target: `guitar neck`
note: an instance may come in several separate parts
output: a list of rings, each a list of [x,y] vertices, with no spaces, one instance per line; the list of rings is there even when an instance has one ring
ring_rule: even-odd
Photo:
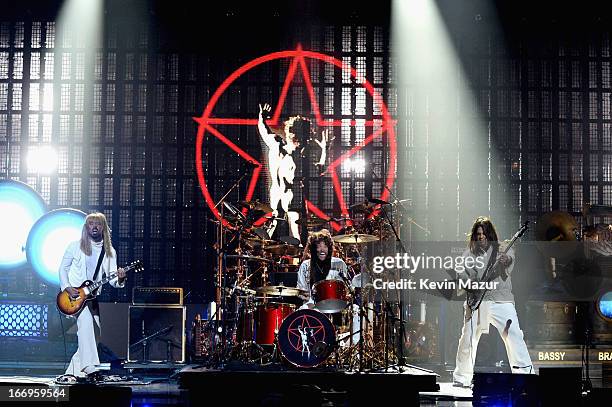
[[[511,239],[504,249],[501,253],[503,254],[507,254],[511,248],[518,239],[523,234],[526,229],[526,223]],[[483,274],[486,276],[488,270],[494,270],[490,277],[485,280],[487,281],[491,281],[497,277],[503,271],[495,271],[499,263],[499,256],[489,269]]]
[[[109,282],[116,277],[117,277],[117,272],[115,271],[116,272],[112,272],[107,276],[103,278],[99,281],[94,283],[91,285],[89,287],[92,292],[94,291],[105,284]],[[123,268],[126,272],[130,271],[133,267],[131,266],[127,266]]]

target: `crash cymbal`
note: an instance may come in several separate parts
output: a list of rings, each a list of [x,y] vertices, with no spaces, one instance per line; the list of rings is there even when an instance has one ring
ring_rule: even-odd
[[[272,207],[268,204],[258,201],[260,200],[255,200],[253,201],[239,201],[239,204],[243,207],[247,208],[251,210],[259,210],[268,213],[273,211]]]
[[[366,234],[355,233],[353,234],[337,235],[332,237],[332,241],[339,243],[355,244],[366,243],[381,240],[377,236]]]
[[[299,253],[299,247],[283,243],[274,244],[268,245],[263,247],[263,250],[268,253],[275,255],[295,255]]]
[[[282,236],[279,238],[279,242],[280,241],[287,244],[295,246],[299,246],[300,242],[300,240],[292,236]]]
[[[304,290],[302,290],[295,287],[287,287],[282,285],[280,286],[269,286],[259,287],[254,290],[259,293],[264,294],[279,296],[293,296],[304,295],[308,293]]]

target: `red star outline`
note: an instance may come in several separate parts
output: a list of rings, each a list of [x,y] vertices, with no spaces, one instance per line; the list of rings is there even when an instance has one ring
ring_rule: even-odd
[[[395,179],[395,173],[397,148],[394,128],[395,122],[391,117],[381,96],[366,79],[358,75],[356,70],[333,57],[318,52],[306,51],[298,44],[296,50],[271,53],[255,59],[245,64],[228,76],[215,92],[204,109],[202,116],[193,118],[198,124],[196,147],[196,169],[201,190],[208,205],[217,219],[222,220],[225,226],[230,226],[226,220],[221,218],[219,211],[214,207],[215,203],[206,185],[202,161],[204,133],[208,132],[225,144],[243,159],[256,165],[253,170],[245,198],[247,201],[251,200],[262,168],[261,162],[248,154],[214,127],[214,125],[239,125],[257,126],[257,119],[227,118],[218,118],[213,116],[213,110],[219,99],[230,85],[247,71],[261,64],[277,59],[292,58],[273,116],[266,124],[273,127],[278,126],[282,110],[291,84],[299,67],[301,71],[311,104],[311,109],[314,114],[317,127],[341,127],[344,120],[324,119],[321,114],[306,62],[306,58],[316,59],[333,65],[342,70],[349,72],[352,78],[362,85],[373,99],[374,105],[381,106],[382,117],[381,126],[369,135],[360,143],[333,160],[323,173],[330,173],[335,194],[343,216],[348,217],[348,211],[337,172],[337,168],[344,161],[372,142],[376,138],[387,134],[390,156],[389,168],[385,181],[387,188],[383,188],[380,199],[388,201],[389,193]],[[326,219],[331,218],[306,198],[307,209],[319,218]],[[370,128],[374,127],[374,120],[365,120],[358,124]],[[342,225],[331,221],[332,228],[338,232]],[[353,118],[349,125],[354,127],[359,123]],[[263,217],[258,223],[263,223]]]
[[[296,318],[290,325],[288,329],[288,336],[289,342],[293,348],[297,351],[301,351],[301,336],[296,325],[300,325],[301,328],[307,327],[308,328],[315,329],[311,335],[320,341],[325,341],[326,336],[323,323],[315,317],[307,315],[303,315],[303,316]],[[292,337],[298,338],[296,346],[292,340]],[[323,333],[322,338],[316,338],[321,331]],[[310,319],[314,320],[315,324],[311,323]]]

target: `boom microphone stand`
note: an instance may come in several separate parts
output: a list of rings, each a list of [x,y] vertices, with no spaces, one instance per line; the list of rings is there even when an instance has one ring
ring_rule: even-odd
[[[401,293],[399,296],[399,309],[400,315],[397,321],[399,324],[398,347],[398,373],[403,373],[403,367],[407,367],[429,372],[433,373],[433,371],[416,366],[407,364],[404,356],[404,352],[405,324],[403,316],[403,301]],[[405,246],[399,235],[399,234],[393,222],[384,206],[392,204],[381,204],[381,210],[388,222],[396,239],[396,243],[399,243],[403,253],[410,255],[410,251]],[[395,200],[395,202],[402,206],[404,208],[400,201],[390,188],[384,185],[385,188]],[[422,229],[428,232],[426,229],[419,225],[413,220],[410,217],[410,221]],[[371,168],[373,175],[379,178],[374,169]],[[397,318],[394,317],[393,324],[395,324]]]

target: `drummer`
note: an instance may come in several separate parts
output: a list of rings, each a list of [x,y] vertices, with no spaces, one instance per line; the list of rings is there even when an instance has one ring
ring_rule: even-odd
[[[310,234],[307,244],[304,251],[303,260],[298,270],[298,276],[297,287],[307,293],[299,297],[305,302],[300,309],[311,308],[316,308],[314,300],[312,296],[312,288],[315,283],[322,280],[343,280],[348,286],[352,286],[347,265],[341,258],[333,256],[333,250],[334,246],[331,234],[327,229],[322,229],[321,231]],[[353,343],[357,343],[360,337],[358,305],[353,305],[352,316],[353,322],[352,337]],[[337,325],[339,322],[336,318],[331,318]]]
[[[298,270],[297,288],[307,292],[299,298],[305,301],[302,308],[314,308],[314,301],[311,294],[311,288],[317,282],[323,280],[342,280],[346,282],[350,281],[348,274],[348,265],[340,258],[333,256],[333,243],[331,235],[327,229],[322,229],[321,231],[310,234],[307,245],[304,250],[303,260]]]

